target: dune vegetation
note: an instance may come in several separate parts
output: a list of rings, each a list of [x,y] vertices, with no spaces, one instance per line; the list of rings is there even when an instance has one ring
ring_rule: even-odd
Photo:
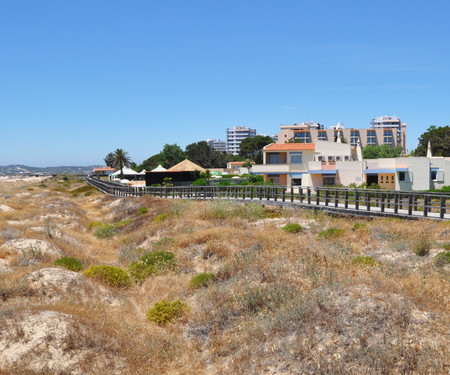
[[[405,221],[398,219],[333,216],[320,212],[223,201],[192,201],[143,197],[114,198],[101,193],[81,181],[49,179],[42,183],[0,184],[0,349],[0,374],[359,374],[449,374],[449,263],[450,223],[430,220]]]

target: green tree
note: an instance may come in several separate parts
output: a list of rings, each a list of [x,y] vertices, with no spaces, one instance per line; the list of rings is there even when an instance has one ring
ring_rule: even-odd
[[[372,145],[368,145],[362,148],[362,155],[364,159],[392,158],[399,157],[402,155],[402,146],[392,147],[386,144],[384,145],[377,145],[379,146]]]
[[[428,144],[429,141],[431,144],[431,150],[433,156],[437,156],[450,157],[450,126],[439,127],[432,125],[418,138],[419,142],[418,147],[412,152],[413,156],[426,156],[427,152]]]
[[[137,167],[136,172],[140,172],[145,169],[146,171],[150,171],[154,169],[159,165],[162,164],[162,158],[161,153],[159,153],[152,156],[145,160]]]
[[[246,138],[241,141],[239,155],[245,158],[253,159],[257,164],[261,164],[263,161],[262,154],[262,150],[267,144],[273,143],[273,139],[269,136],[264,136],[258,135],[252,138]]]
[[[104,159],[105,164],[110,167],[114,167],[114,154],[115,153],[111,152],[107,154],[107,155]]]
[[[186,159],[186,155],[182,149],[176,144],[168,145],[170,144],[165,144],[163,149],[161,153],[160,152],[161,158],[161,163],[163,167],[168,168],[169,168],[179,163],[185,159]]]
[[[118,169],[120,169],[120,177],[122,180],[123,176],[123,167],[129,167],[131,162],[131,158],[129,157],[128,152],[127,152],[122,149],[116,149],[114,152],[114,161],[113,166]]]
[[[216,167],[213,165],[214,161],[214,155],[216,151],[205,141],[201,141],[199,142],[193,143],[186,146],[185,152],[188,159],[204,168],[209,168]]]

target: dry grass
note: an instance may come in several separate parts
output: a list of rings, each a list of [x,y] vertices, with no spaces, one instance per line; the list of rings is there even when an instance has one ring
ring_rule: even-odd
[[[16,211],[0,213],[0,263],[10,268],[10,272],[0,274],[0,286],[1,314],[9,323],[17,321],[15,331],[6,330],[11,343],[21,341],[17,335],[21,315],[51,311],[66,314],[71,322],[63,345],[68,354],[75,356],[89,348],[88,363],[101,363],[111,356],[118,359],[116,364],[95,366],[77,365],[84,373],[165,374],[292,374],[448,374],[449,265],[437,266],[433,259],[450,240],[450,224],[430,221],[340,218],[314,212],[217,203],[156,199],[149,197],[116,199],[97,193],[83,195],[83,183],[68,181],[46,181],[46,187],[35,185],[0,186],[0,199]],[[126,268],[146,252],[166,250],[176,254],[176,269],[149,277],[146,281],[121,290],[86,280],[81,285],[71,285],[56,299],[30,288],[26,276],[52,264],[54,259],[17,253],[1,246],[9,240],[22,238],[46,240],[65,255],[81,260],[85,266],[105,264]],[[145,315],[149,308],[162,299],[182,300],[191,310],[177,321],[161,327],[149,322]],[[0,373],[35,374],[46,373],[45,356],[29,352],[41,368],[30,368],[24,358],[8,368],[0,359]],[[131,223],[123,227],[110,239],[97,239],[88,223],[95,221],[110,223],[132,219]],[[191,277],[202,272],[214,272],[215,280],[206,288],[194,289],[190,287]],[[299,223],[303,229],[297,234],[286,233],[280,228],[289,223]],[[319,232],[338,227],[340,236],[318,240]],[[376,262],[370,265],[353,261],[357,257],[372,257]],[[419,257],[413,251],[426,241],[427,253]],[[156,224],[153,218],[166,213],[166,219]],[[138,209],[143,206],[148,207],[148,213],[138,216]]]

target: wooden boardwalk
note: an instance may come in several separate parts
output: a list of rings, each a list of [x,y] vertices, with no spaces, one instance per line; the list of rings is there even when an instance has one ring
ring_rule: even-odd
[[[276,186],[193,186],[171,187],[129,187],[116,183],[108,182],[86,176],[86,182],[107,194],[114,196],[136,196],[149,195],[161,198],[231,200],[241,202],[247,202],[321,210],[334,213],[363,216],[390,216],[411,219],[427,218],[431,219],[450,220],[450,208],[447,201],[450,197],[444,194],[363,189],[297,187],[287,188]]]

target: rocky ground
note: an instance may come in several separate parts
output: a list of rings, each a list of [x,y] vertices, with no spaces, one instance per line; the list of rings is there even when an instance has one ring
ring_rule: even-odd
[[[449,270],[450,226],[449,222],[333,217],[326,214],[222,202],[192,202],[149,198],[114,198],[106,196],[80,182],[68,180],[0,181],[0,374],[401,374],[449,374]],[[148,319],[147,311],[162,300],[179,302],[186,308],[165,326]],[[174,255],[169,267],[156,266],[147,274],[142,273],[143,258],[156,252]],[[124,273],[112,279],[93,277],[86,270],[99,265],[118,267]],[[81,263],[79,268],[60,262],[62,257],[74,258]],[[196,285],[192,279],[203,273],[210,274],[208,281]],[[301,230],[291,233],[283,229],[289,224],[300,224]]]

